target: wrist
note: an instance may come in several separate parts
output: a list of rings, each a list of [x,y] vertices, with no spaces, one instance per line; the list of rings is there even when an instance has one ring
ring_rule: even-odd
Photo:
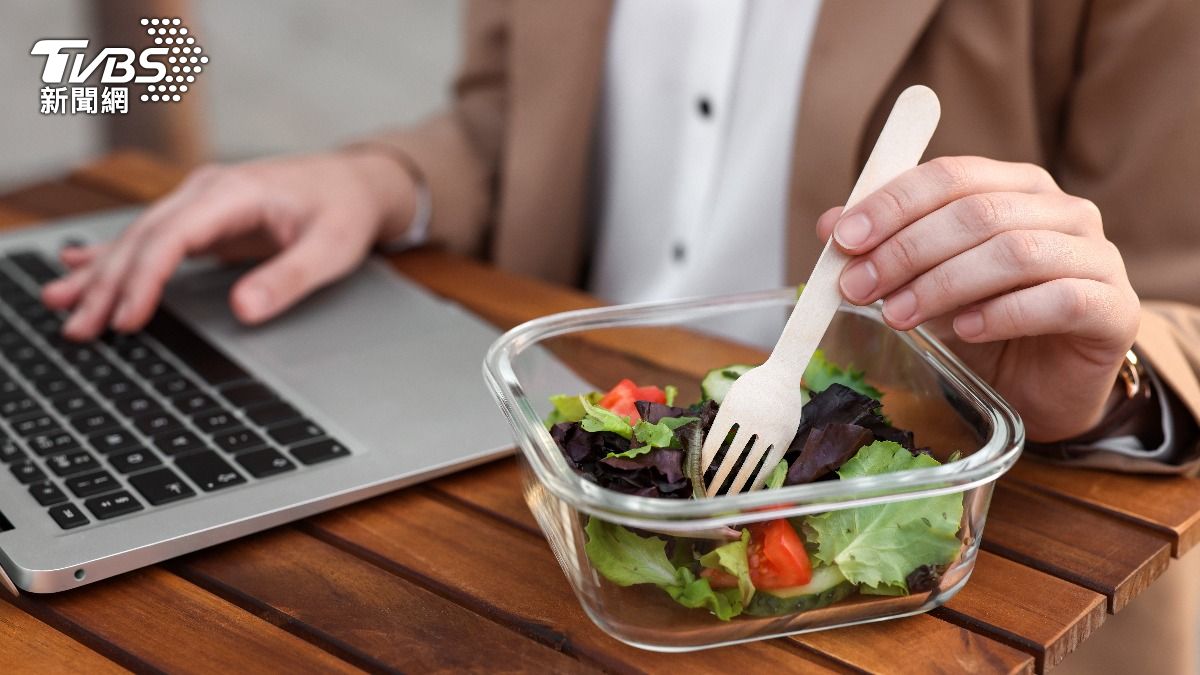
[[[401,161],[387,150],[367,145],[349,147],[344,154],[352,169],[362,180],[378,213],[374,243],[384,245],[398,240],[406,235],[418,211],[419,179],[406,161]]]

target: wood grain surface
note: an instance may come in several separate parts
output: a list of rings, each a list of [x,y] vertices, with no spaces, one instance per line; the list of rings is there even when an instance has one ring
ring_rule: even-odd
[[[517,462],[509,458],[64,594],[0,601],[0,657],[5,671],[52,672],[246,672],[263,669],[297,672],[740,672],[881,672],[886,673],[1029,672],[1050,670],[1102,623],[1107,612],[1119,612],[1200,536],[1200,480],[1122,476],[1021,461],[996,491],[977,566],[969,583],[947,606],[925,615],[701,652],[669,655],[638,650],[610,638],[585,616],[523,501]],[[495,271],[485,264],[423,249],[393,258],[396,269],[504,329],[539,315],[600,304],[585,293]],[[700,374],[697,364],[755,360],[761,353],[680,330],[628,330],[561,342],[555,352],[591,380],[606,381],[629,374],[688,383]],[[172,188],[183,174],[143,155],[123,152],[81,168],[66,177],[0,196],[0,227],[154,199]]]

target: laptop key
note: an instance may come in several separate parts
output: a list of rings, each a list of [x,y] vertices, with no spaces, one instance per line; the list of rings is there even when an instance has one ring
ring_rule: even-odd
[[[122,490],[118,492],[89,499],[84,502],[88,510],[98,519],[104,520],[135,512],[144,508],[128,491]]]
[[[206,451],[180,457],[175,460],[176,466],[204,491],[213,491],[247,482],[244,478],[230,465],[216,453],[212,451]]]
[[[316,439],[324,436],[324,430],[319,426],[308,420],[302,420],[270,428],[267,432],[273,440],[282,445],[288,446]]]
[[[83,364],[78,364],[77,369],[80,374],[89,381],[97,382],[121,375],[120,371],[112,364],[98,356],[93,359]]]
[[[113,345],[114,350],[127,362],[131,363],[135,363],[147,358],[156,357],[155,351],[141,340],[127,335],[127,339],[119,342]]]
[[[115,375],[95,382],[96,389],[104,396],[115,399],[124,397],[137,395],[143,393],[141,389],[132,381],[121,375]]]
[[[77,392],[65,394],[51,400],[51,403],[60,414],[67,416],[72,416],[100,409],[99,404],[91,397],[84,393]]]
[[[36,384],[38,381],[52,379],[61,379],[65,377],[64,371],[55,364],[47,359],[43,358],[21,361],[17,367],[22,374]]]
[[[296,467],[294,463],[272,448],[263,448],[243,453],[234,458],[240,465],[255,478],[263,478],[293,470]]]
[[[56,420],[43,412],[35,416],[27,417],[13,423],[12,427],[15,432],[22,436],[28,436],[53,430],[58,430],[58,426]]]
[[[3,400],[0,404],[0,416],[10,419],[18,417],[28,416],[34,413],[41,413],[42,409],[35,399],[25,395],[21,395],[13,398]]]
[[[291,405],[281,401],[277,401],[247,408],[244,412],[254,422],[265,427],[300,418],[301,414]]]
[[[109,472],[103,470],[95,472],[76,476],[67,479],[64,484],[77,498],[85,498],[112,491],[120,487],[119,483]]]
[[[150,357],[139,361],[134,364],[135,370],[143,377],[149,380],[153,380],[172,375],[177,375],[178,371],[175,367],[160,358],[154,357]]]
[[[221,409],[221,406],[213,398],[205,394],[197,392],[193,392],[176,396],[172,398],[172,402],[175,407],[185,414],[190,415]]]
[[[133,421],[136,428],[143,433],[149,436],[170,432],[182,429],[182,423],[172,414],[165,412],[154,412],[148,414],[136,417]]]
[[[151,451],[139,448],[134,450],[120,452],[109,456],[108,461],[116,470],[124,474],[130,473],[161,464],[161,460]]]
[[[78,388],[77,384],[64,376],[62,377],[51,377],[34,380],[35,388],[43,395],[49,398],[55,397],[69,392]]]
[[[30,486],[29,491],[31,495],[41,506],[51,506],[68,500],[65,493],[56,485],[50,482],[42,482]]]
[[[210,434],[239,426],[240,422],[232,413],[221,411],[202,413],[193,417],[193,421],[199,429]]]
[[[40,285],[59,277],[58,272],[48,264],[41,254],[33,251],[20,251],[9,254],[7,258],[32,279]]]
[[[79,449],[79,443],[75,441],[75,437],[60,429],[35,436],[31,436],[25,440],[31,450],[44,457],[59,452],[65,452]]]
[[[75,528],[86,525],[90,522],[86,516],[73,504],[68,503],[55,506],[49,509],[49,514],[62,529],[66,530]]]
[[[0,431],[0,462],[7,464],[26,458],[17,442],[4,433]]]
[[[275,401],[278,397],[271,390],[261,383],[252,382],[225,387],[220,390],[222,396],[231,403],[240,408],[244,408],[258,404]]]
[[[178,455],[206,448],[206,444],[194,434],[188,431],[182,430],[156,436],[152,440],[159,450],[169,455]]]
[[[29,460],[15,462],[10,468],[12,473],[20,483],[25,485],[46,480],[48,476],[35,464]]]
[[[289,449],[292,455],[306,465],[310,465],[350,455],[350,451],[340,443],[332,439],[326,439],[296,446]]]
[[[6,397],[15,394],[24,394],[25,391],[18,382],[6,373],[0,373],[0,397]]]
[[[80,368],[90,364],[97,363],[106,362],[99,352],[90,346],[71,342],[64,341],[60,342],[56,341],[54,345],[59,354],[68,362]]]
[[[83,413],[68,419],[74,429],[80,433],[86,435],[114,428],[119,428],[121,425],[112,415],[106,412],[97,410]]]
[[[84,450],[75,450],[53,455],[46,459],[47,465],[59,478],[97,469],[99,465],[95,458]]]
[[[151,504],[157,506],[189,497],[195,495],[195,491],[181,479],[171,470],[167,468],[161,468],[131,477],[129,481],[138,492]]]
[[[205,380],[214,385],[219,385],[251,377],[243,369],[198,335],[166,309],[160,309],[145,328],[146,332],[158,340],[172,352],[185,358],[189,366]]]
[[[266,441],[258,434],[251,430],[242,428],[216,434],[213,439],[217,446],[229,453],[235,453],[254,448],[262,447],[267,445]]]
[[[157,391],[164,396],[171,397],[188,392],[193,391],[197,389],[196,385],[189,379],[179,375],[175,375],[156,380],[152,384]]]
[[[163,407],[155,400],[144,394],[139,394],[118,399],[115,403],[116,408],[127,416],[134,417],[142,414],[162,411]]]
[[[127,431],[123,429],[116,429],[87,436],[90,446],[101,453],[106,455],[123,450],[132,449],[139,445],[138,441]]]

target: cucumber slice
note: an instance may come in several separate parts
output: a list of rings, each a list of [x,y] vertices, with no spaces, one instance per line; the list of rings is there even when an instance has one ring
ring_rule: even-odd
[[[742,364],[735,364],[712,370],[705,375],[701,383],[701,392],[703,400],[712,400],[720,405],[732,384],[740,376],[756,366]]]
[[[836,566],[825,566],[814,569],[812,579],[806,585],[768,591],[758,590],[743,612],[753,616],[778,616],[817,609],[841,600],[853,594],[856,587],[843,576]]]

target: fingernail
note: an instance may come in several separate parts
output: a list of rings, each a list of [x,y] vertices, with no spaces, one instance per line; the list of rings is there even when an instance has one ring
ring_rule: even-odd
[[[863,245],[869,237],[871,232],[871,223],[864,214],[854,214],[837,223],[834,230],[834,237],[838,244],[846,248],[852,249]]]
[[[910,290],[906,289],[894,295],[886,300],[884,304],[883,311],[886,318],[895,323],[903,323],[910,319],[915,313],[917,308],[915,294]]]
[[[953,328],[958,335],[964,338],[973,338],[983,333],[984,327],[984,320],[980,311],[970,311],[960,315],[953,320]]]
[[[267,313],[269,309],[270,298],[266,290],[259,286],[248,286],[241,292],[241,303],[245,314],[248,319],[258,319]]]
[[[841,278],[841,287],[844,294],[851,300],[864,301],[870,298],[878,284],[878,276],[876,268],[871,260],[867,260],[851,265],[843,274]]]
[[[112,317],[110,326],[115,329],[126,324],[130,310],[128,303],[122,302],[118,306]]]

